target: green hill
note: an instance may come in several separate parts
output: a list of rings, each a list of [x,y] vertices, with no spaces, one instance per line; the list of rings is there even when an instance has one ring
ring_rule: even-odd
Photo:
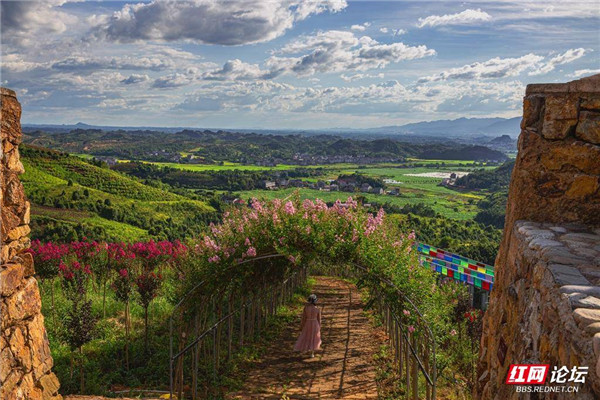
[[[99,239],[130,241],[152,237],[159,239],[184,239],[200,232],[206,224],[216,218],[214,209],[193,195],[187,196],[175,193],[168,188],[150,186],[139,180],[112,170],[102,165],[63,153],[47,149],[22,145],[21,149],[22,161],[26,172],[21,177],[26,193],[32,204],[32,216],[33,238],[49,240],[67,241],[89,236]]]

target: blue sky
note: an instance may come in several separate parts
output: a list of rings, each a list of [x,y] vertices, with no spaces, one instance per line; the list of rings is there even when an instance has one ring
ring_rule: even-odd
[[[24,123],[73,123],[81,121],[93,124],[140,126],[184,126],[204,128],[238,128],[301,129],[386,126],[426,120],[519,115],[525,86],[529,83],[566,81],[600,72],[600,5],[598,1],[462,2],[309,0],[177,1],[130,2],[46,1],[2,1],[2,85],[16,90],[23,105]]]

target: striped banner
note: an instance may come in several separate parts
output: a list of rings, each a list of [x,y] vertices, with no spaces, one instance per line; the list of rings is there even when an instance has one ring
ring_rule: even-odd
[[[436,247],[421,243],[417,243],[417,249],[421,266],[428,267],[443,275],[487,291],[491,291],[494,283],[494,267],[450,252]]]

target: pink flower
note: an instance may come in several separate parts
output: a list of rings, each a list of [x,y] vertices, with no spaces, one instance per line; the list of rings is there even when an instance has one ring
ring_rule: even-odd
[[[125,270],[124,268],[120,270],[119,271],[119,275],[123,278],[127,277],[128,276],[128,272],[126,268]]]
[[[209,258],[208,261],[212,263],[216,263],[216,262],[220,261],[220,257],[217,255],[214,256]]]
[[[284,210],[287,214],[291,215],[295,214],[296,211],[292,201],[288,201],[285,205]]]
[[[289,257],[288,255],[288,259],[291,263],[295,264],[296,262],[296,258],[294,256],[290,255]]]
[[[457,333],[458,332],[454,329],[453,328],[450,332],[451,337],[452,336],[455,336]]]
[[[410,315],[410,311],[405,309],[404,311],[403,309],[403,313],[405,316],[409,316]]]
[[[251,244],[251,242],[249,238],[246,238],[245,240],[245,244],[246,246],[250,246]]]
[[[415,329],[413,325],[409,325],[411,326],[408,326],[408,331],[411,333],[415,331]]]
[[[248,257],[255,257],[257,254],[256,249],[253,247],[249,247],[246,253]]]

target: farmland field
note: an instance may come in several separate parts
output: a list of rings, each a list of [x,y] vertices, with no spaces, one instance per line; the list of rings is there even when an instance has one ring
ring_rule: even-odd
[[[485,193],[453,190],[440,185],[441,178],[423,175],[428,174],[456,172],[460,175],[477,170],[493,170],[496,166],[475,166],[471,163],[455,160],[448,161],[422,160],[411,160],[411,164],[394,164],[390,163],[366,165],[348,164],[338,164],[316,165],[300,168],[322,168],[324,175],[299,178],[304,181],[311,182],[334,180],[339,176],[357,173],[367,176],[387,180],[387,188],[398,187],[402,193],[398,196],[381,195],[361,193],[327,192],[304,188],[299,189],[302,198],[312,198],[319,197],[326,201],[344,200],[351,195],[355,197],[361,195],[369,202],[380,204],[388,203],[392,205],[401,207],[421,203],[430,206],[437,212],[451,218],[461,220],[472,219],[478,211],[476,202],[485,197]],[[233,163],[225,163],[221,165],[186,164],[152,162],[153,165],[199,172],[214,172],[235,170],[246,171],[282,171],[291,170],[301,166],[281,164],[275,167],[248,165],[244,165]],[[244,199],[255,197],[265,199],[284,198],[292,193],[297,189],[288,188],[274,191],[269,191],[257,189],[233,192],[237,196]]]
[[[458,194],[441,197],[434,192],[410,192],[404,193],[399,196],[380,195],[363,193],[331,192],[322,191],[306,188],[295,189],[291,188],[288,189],[276,190],[272,191],[258,190],[236,192],[235,194],[244,199],[256,198],[261,199],[285,198],[291,196],[297,191],[302,199],[313,199],[318,198],[328,202],[333,202],[337,200],[344,201],[351,195],[354,199],[358,196],[364,197],[367,202],[375,202],[379,204],[389,203],[396,206],[414,205],[420,203],[430,206],[437,212],[443,214],[449,218],[460,220],[468,220],[473,218],[477,212],[477,208],[474,201],[469,202],[469,197]]]

